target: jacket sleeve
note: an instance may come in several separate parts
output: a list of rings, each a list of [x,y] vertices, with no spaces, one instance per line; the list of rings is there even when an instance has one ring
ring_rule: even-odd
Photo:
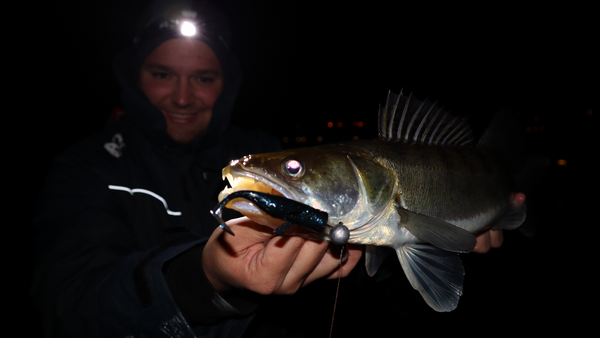
[[[72,159],[63,157],[54,164],[40,197],[34,223],[37,232],[36,247],[36,262],[32,287],[32,297],[43,318],[45,336],[52,337],[191,337],[240,336],[253,316],[240,316],[191,327],[183,316],[172,296],[162,270],[164,263],[201,246],[207,240],[183,236],[147,250],[139,250],[136,239],[122,214],[110,198],[105,181],[90,167]]]

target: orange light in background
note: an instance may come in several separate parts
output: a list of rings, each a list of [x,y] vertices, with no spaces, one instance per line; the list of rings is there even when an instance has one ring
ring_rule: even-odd
[[[535,122],[539,121],[539,117],[538,116],[534,116],[533,119]]]
[[[354,140],[358,140],[359,139],[358,136],[354,136],[353,139]]]
[[[301,142],[306,142],[306,137],[301,137]]]
[[[338,122],[337,124],[338,125],[336,126],[341,128],[343,125],[343,123],[342,122]]]
[[[288,137],[284,137],[283,140],[284,143],[286,143],[290,140],[289,139]]]
[[[592,113],[593,113],[591,109],[590,108],[587,112],[587,115],[592,115]]]
[[[323,140],[323,139],[320,135],[318,138],[317,136],[317,141],[320,142],[324,141]]]
[[[363,125],[364,125],[362,121],[360,121],[357,123],[358,127],[363,127]]]
[[[330,128],[334,127],[333,126],[333,122],[328,122],[327,126]]]
[[[566,166],[567,162],[567,161],[563,159],[559,159],[557,162],[557,164],[562,166]]]
[[[301,138],[300,137],[296,137],[296,142],[299,143],[301,142]]]

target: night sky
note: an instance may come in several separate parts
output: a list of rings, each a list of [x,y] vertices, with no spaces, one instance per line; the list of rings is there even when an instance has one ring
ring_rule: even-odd
[[[395,257],[385,262],[391,276],[382,280],[342,279],[333,336],[379,335],[394,329],[400,336],[408,329],[461,334],[530,332],[540,333],[569,328],[575,335],[586,326],[593,313],[583,307],[596,305],[598,295],[594,280],[598,254],[590,248],[595,245],[598,221],[591,217],[599,201],[596,166],[599,122],[597,24],[592,25],[591,8],[552,8],[481,4],[476,7],[455,4],[441,7],[373,1],[355,5],[324,5],[319,2],[250,1],[219,1],[217,5],[228,14],[234,29],[233,49],[243,65],[244,79],[232,122],[247,128],[261,128],[280,139],[286,147],[315,146],[320,135],[324,143],[376,137],[377,110],[389,91],[411,93],[422,100],[428,97],[460,116],[467,116],[477,130],[483,129],[495,111],[504,106],[519,111],[532,154],[537,154],[549,164],[535,172],[526,186],[535,236],[529,237],[518,231],[505,232],[505,245],[485,255],[462,255],[466,271],[464,294],[456,312],[440,314],[429,309],[407,282]],[[145,1],[123,1],[81,2],[72,7],[49,2],[36,6],[34,12],[39,24],[35,39],[26,43],[40,60],[30,67],[37,83],[44,82],[46,87],[28,100],[36,105],[31,132],[37,142],[26,163],[35,173],[22,179],[29,190],[18,210],[28,216],[53,156],[101,127],[113,108],[120,105],[119,89],[111,68],[112,57],[130,43],[137,14]],[[292,316],[308,335],[328,336],[336,282],[315,283],[300,291],[301,296],[276,300],[287,310],[274,313],[273,321]],[[40,321],[30,302],[23,301],[22,318],[36,329]],[[24,298],[31,274],[26,272],[18,281]],[[33,254],[26,253],[23,263],[29,272]],[[364,127],[353,127],[354,120],[364,122]],[[26,229],[18,234],[27,237],[33,234]],[[306,137],[306,142],[296,143],[296,137]]]

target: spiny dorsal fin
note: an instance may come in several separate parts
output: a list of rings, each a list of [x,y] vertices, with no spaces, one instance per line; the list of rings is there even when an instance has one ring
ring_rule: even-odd
[[[408,97],[404,96],[402,91],[397,95],[389,91],[385,106],[379,106],[379,138],[390,141],[437,145],[472,145],[474,140],[472,130],[466,121],[454,117],[435,102],[426,99],[421,101],[413,97],[411,93]]]

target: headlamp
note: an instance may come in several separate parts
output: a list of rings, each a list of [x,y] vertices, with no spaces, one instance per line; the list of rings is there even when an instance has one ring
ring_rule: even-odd
[[[196,17],[196,13],[192,11],[181,11],[181,15],[176,18],[170,17],[171,18],[158,17],[151,20],[134,40],[134,44],[139,44],[146,36],[155,36],[161,34],[167,34],[175,36],[179,36],[192,38],[197,36],[202,33],[201,30],[201,23],[197,22]]]
[[[183,36],[190,37],[195,36],[197,32],[196,27],[192,22],[188,21],[182,21],[180,25],[180,31]]]
[[[182,19],[167,19],[159,23],[157,27],[159,31],[165,31],[165,32],[169,31],[172,33],[178,33],[186,37],[192,37],[198,34],[198,24],[192,20],[188,18]]]
[[[184,0],[181,4],[176,0],[168,0],[169,7],[165,8],[160,7],[148,7],[138,22],[132,47],[136,53],[142,53],[141,58],[145,58],[149,53],[161,43],[169,39],[182,38],[206,42],[217,54],[222,47],[226,53],[230,50],[228,44],[231,38],[230,29],[227,20],[219,11],[205,3],[201,6],[197,4],[187,5]]]

